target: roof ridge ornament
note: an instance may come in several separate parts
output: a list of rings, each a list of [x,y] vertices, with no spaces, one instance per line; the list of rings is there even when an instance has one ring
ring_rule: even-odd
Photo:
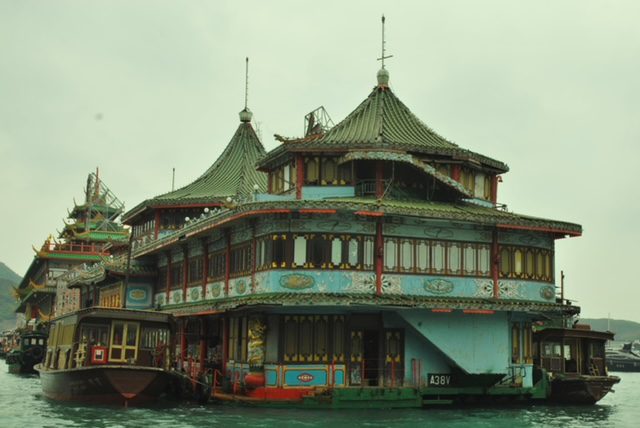
[[[245,99],[244,108],[239,114],[241,122],[246,123],[250,122],[252,118],[252,112],[247,108],[248,102],[248,69],[249,59],[250,58],[246,57],[245,72]]]
[[[393,55],[385,55],[386,51],[385,44],[386,46],[385,33],[385,17],[383,14],[381,19],[382,29],[381,55],[381,57],[376,59],[381,62],[381,69],[378,71],[377,76],[378,86],[383,87],[387,87],[389,82],[389,72],[385,68],[385,64],[384,60],[393,57]]]

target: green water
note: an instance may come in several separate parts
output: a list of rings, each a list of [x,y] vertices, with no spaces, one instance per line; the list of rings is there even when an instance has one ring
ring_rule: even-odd
[[[577,406],[537,406],[449,409],[352,411],[344,410],[307,410],[261,409],[223,405],[208,405],[166,404],[146,409],[132,408],[128,409],[120,408],[65,404],[50,401],[41,396],[39,377],[35,376],[16,376],[8,373],[3,360],[0,364],[0,428],[61,427],[169,427],[173,428],[221,426],[226,427],[267,427],[272,428],[295,427],[438,427],[602,427],[640,427],[640,373],[620,373],[623,380],[616,388],[616,394],[610,394],[597,405],[585,407]]]

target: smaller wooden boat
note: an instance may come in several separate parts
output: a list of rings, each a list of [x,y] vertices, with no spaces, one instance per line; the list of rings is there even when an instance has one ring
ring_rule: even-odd
[[[39,331],[25,331],[20,334],[16,341],[16,347],[6,355],[6,361],[9,373],[18,374],[24,374],[35,373],[34,366],[42,361],[45,354],[47,338],[47,334]]]
[[[620,381],[619,377],[608,375],[606,365],[605,342],[613,339],[614,333],[608,332],[592,331],[588,325],[575,325],[574,328],[545,328],[534,333],[533,338],[533,346],[534,364],[543,369],[549,374],[551,383],[551,393],[549,399],[556,402],[579,404],[593,404],[601,399]]]
[[[141,311],[111,308],[92,307],[61,316],[52,321],[50,338],[45,361],[36,367],[40,375],[43,392],[46,397],[56,400],[112,404],[137,405],[152,402],[165,392],[170,382],[174,329],[173,318],[168,314],[150,311]]]

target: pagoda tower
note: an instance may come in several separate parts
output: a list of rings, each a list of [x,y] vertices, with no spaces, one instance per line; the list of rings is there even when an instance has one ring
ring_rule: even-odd
[[[49,236],[39,250],[34,247],[35,256],[21,282],[16,289],[16,296],[19,302],[16,312],[25,314],[26,321],[33,325],[79,308],[79,296],[77,290],[68,290],[66,273],[75,266],[100,260],[104,257],[108,257],[113,251],[127,245],[129,234],[118,220],[124,210],[124,205],[103,182],[97,171],[88,175],[84,195],[84,201],[80,204],[75,203],[64,223],[63,229],[56,238]]]

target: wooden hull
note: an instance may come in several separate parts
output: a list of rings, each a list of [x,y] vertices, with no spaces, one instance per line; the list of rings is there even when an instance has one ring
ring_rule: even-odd
[[[568,377],[564,376],[552,379],[551,386],[551,394],[550,399],[556,402],[574,404],[594,404],[604,397],[621,378],[614,376],[584,376]]]
[[[35,368],[40,374],[43,393],[48,398],[61,401],[71,401],[101,404],[130,405],[144,405],[154,401],[167,390],[170,378],[170,374],[161,368],[112,365],[94,366],[63,370],[48,370],[39,365]]]

